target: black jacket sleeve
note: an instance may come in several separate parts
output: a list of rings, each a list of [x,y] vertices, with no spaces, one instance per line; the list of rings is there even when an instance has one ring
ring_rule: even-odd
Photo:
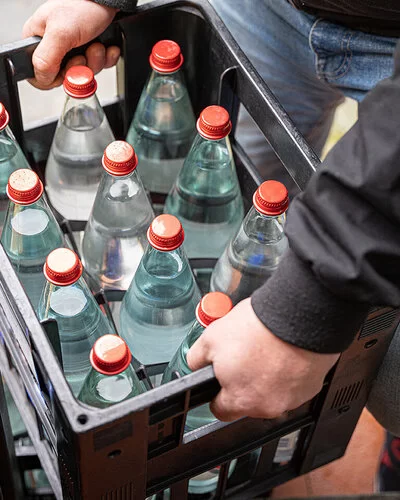
[[[291,246],[272,278],[252,295],[252,305],[260,320],[282,339],[307,349],[325,353],[342,351],[350,344],[370,305],[400,306],[400,49],[398,45],[395,57],[395,69],[392,77],[379,83],[359,105],[359,120],[330,153],[303,193],[294,200],[288,214],[286,231]]]
[[[110,7],[116,8],[126,12],[130,12],[134,11],[137,4],[137,0],[92,0],[96,3]]]

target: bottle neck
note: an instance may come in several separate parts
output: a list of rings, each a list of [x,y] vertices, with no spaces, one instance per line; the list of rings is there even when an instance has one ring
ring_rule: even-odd
[[[92,369],[86,379],[79,395],[78,399],[89,405],[100,408],[106,408],[130,398],[145,392],[144,386],[139,380],[131,365],[129,365],[127,369],[116,375],[108,375],[102,374]]]
[[[14,136],[9,126],[0,131],[0,163],[8,161],[16,155],[18,151],[18,147]],[[18,168],[25,168],[27,165],[22,165]]]
[[[44,288],[40,305],[41,319],[46,318],[50,316],[50,310],[56,315],[67,317],[74,317],[81,313],[85,308],[91,298],[91,293],[83,279],[81,278],[72,284],[67,286],[59,286],[47,281]]]
[[[280,241],[281,239],[285,237],[284,232],[284,226],[286,219],[286,213],[283,213],[277,216],[269,216],[262,214],[256,210],[254,206],[253,206],[248,213],[243,222],[243,229],[248,238],[249,238],[260,243],[271,243]]]
[[[163,279],[170,279],[176,277],[189,268],[189,263],[182,246],[174,250],[166,252],[157,250],[150,245],[149,244],[142,260],[142,264],[147,273],[156,278]]]
[[[61,118],[61,123],[69,129],[83,132],[98,128],[102,124],[104,117],[104,112],[95,93],[92,96],[81,99],[74,98],[70,96],[67,96]]]
[[[23,236],[32,236],[44,232],[48,227],[49,223],[53,224],[55,229],[60,236],[60,244],[62,240],[62,234],[52,212],[49,207],[43,196],[40,199],[33,203],[28,205],[21,205],[10,201],[7,214],[5,226],[12,231],[14,231]]]
[[[229,136],[217,141],[207,140],[198,133],[179,174],[176,188],[181,197],[193,202],[197,199],[202,200],[203,204],[208,202],[214,204],[223,205],[234,199],[240,192]]]
[[[153,98],[162,101],[175,101],[181,99],[186,92],[184,77],[181,69],[173,73],[160,73],[152,69],[146,85],[146,92]]]
[[[105,171],[99,186],[98,191],[102,193],[102,198],[107,197],[115,201],[126,201],[136,196],[138,192],[142,187],[138,179],[137,171],[136,170],[125,176],[115,176]]]

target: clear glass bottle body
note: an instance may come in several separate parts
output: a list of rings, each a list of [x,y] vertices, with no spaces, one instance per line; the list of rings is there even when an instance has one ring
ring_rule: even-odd
[[[2,235],[1,242],[34,308],[37,308],[45,280],[43,273],[43,267],[48,254],[53,250],[64,245],[64,241],[62,233],[52,212],[43,197],[36,202],[29,205],[21,205],[10,202]]]
[[[70,220],[88,220],[103,170],[101,162],[104,151],[107,145],[115,139],[104,112],[95,94],[85,99],[78,99],[67,96],[62,114],[57,126],[46,168],[46,189],[52,204],[59,213]]]
[[[189,330],[195,317],[195,310],[201,296],[186,256],[182,248],[167,252],[159,251],[149,245],[140,263],[135,275],[122,303],[120,317],[121,335],[127,343],[134,355],[141,363],[150,364],[169,362]]]
[[[195,119],[183,75],[181,70],[166,75],[153,70],[144,88],[127,135],[127,140],[134,148],[139,160],[138,171],[145,187],[149,191],[167,194],[170,190],[189,150],[195,133]]]
[[[276,269],[282,257],[288,246],[288,242],[284,232],[285,213],[275,217],[263,215],[252,206],[238,232],[229,243],[217,263],[212,274],[210,287],[212,291],[220,291],[230,296],[234,304],[248,297],[268,279]]]
[[[85,282],[82,278],[70,286],[57,286],[47,281],[40,300],[38,311],[39,320],[55,319],[58,325],[63,363],[63,370],[66,378],[75,396],[77,396],[87,375],[91,368],[89,357],[92,346],[99,337],[105,334],[114,333],[112,326],[101,310]]]
[[[190,331],[181,344],[166,368],[163,375],[162,384],[164,384],[172,380],[176,371],[181,376],[189,375],[192,371],[187,364],[186,355],[190,348],[201,335],[205,328],[196,320],[195,320]],[[199,406],[188,412],[185,427],[185,431],[191,431],[216,420],[214,416],[211,412],[208,404]]]
[[[181,377],[192,373],[187,363],[186,359],[187,353],[191,347],[201,335],[204,330],[204,328],[196,319],[190,331],[183,341],[165,370],[163,376],[161,384],[164,384],[174,379],[174,373],[177,372]],[[209,493],[215,490],[218,482],[219,472],[219,467],[217,467],[195,477],[189,481],[189,492],[193,494],[202,494]],[[210,412],[209,404],[205,404],[197,407],[188,412],[185,424],[185,431],[191,431],[215,421],[215,416]],[[232,460],[229,470],[229,476],[233,473],[237,460]]]
[[[120,402],[131,398],[137,395],[144,393],[146,389],[144,385],[138,378],[131,365],[121,373],[116,375],[106,375],[98,372],[92,368],[85,380],[77,398],[84,403],[97,408],[106,408]]]
[[[229,137],[216,141],[207,140],[198,134],[195,140],[175,183],[166,201],[164,213],[172,214],[178,217],[181,222],[185,232],[185,247],[189,258],[205,257],[210,258],[219,258],[229,240],[236,232],[243,218],[244,208],[231,149]]]
[[[9,200],[6,193],[6,190],[9,177],[13,172],[19,169],[31,169],[26,159],[9,126],[8,126],[0,132],[0,237],[2,232],[7,210]]]
[[[146,232],[155,215],[140,179],[135,171],[129,175],[121,177],[113,176],[104,172],[89,220],[85,230],[82,245],[82,258],[85,269],[104,289],[110,288],[126,290],[129,286],[147,246]]]

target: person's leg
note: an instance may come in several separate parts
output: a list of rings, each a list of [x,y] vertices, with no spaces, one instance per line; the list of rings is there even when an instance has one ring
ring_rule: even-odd
[[[315,18],[297,11],[285,0],[212,0],[213,5],[247,56],[303,134],[319,155],[321,151],[332,123],[334,111],[343,98],[341,91],[318,79],[315,72],[315,56],[309,45],[309,37]],[[236,137],[264,177],[282,180],[288,185],[292,194],[296,191],[293,187],[293,183],[263,136],[247,113],[241,111]]]
[[[310,16],[296,10],[285,0],[211,0],[214,6],[248,57],[318,155],[322,152],[336,108],[345,95],[360,101],[377,82],[391,75],[393,64],[393,55],[396,39],[363,33]],[[247,113],[242,113],[237,133],[237,137],[264,177],[280,178],[289,183],[280,163]]]

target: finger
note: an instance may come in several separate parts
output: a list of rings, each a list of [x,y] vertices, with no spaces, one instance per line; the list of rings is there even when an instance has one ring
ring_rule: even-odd
[[[104,67],[106,62],[106,50],[103,44],[99,43],[92,43],[86,51],[87,64],[93,71],[96,74],[101,71]]]
[[[189,368],[193,371],[197,370],[208,365],[212,363],[210,356],[208,344],[205,334],[203,334],[193,345],[188,352],[186,358]]]
[[[229,422],[236,420],[242,417],[246,416],[242,410],[238,409],[234,399],[231,397],[226,389],[222,388],[215,398],[210,404],[210,410],[218,420]]]
[[[74,66],[78,66],[81,65],[85,66],[87,65],[87,61],[85,56],[81,55],[77,55],[79,56],[75,56],[69,60],[68,61],[65,67],[65,72],[70,68]]]
[[[34,36],[43,36],[45,29],[46,24],[45,23],[44,17],[32,16],[25,23],[23,27],[22,34],[22,38],[26,38]]]
[[[120,56],[120,48],[116,46],[112,46],[106,49],[106,59],[105,68],[109,68],[117,64],[118,60]]]
[[[36,49],[32,57],[32,62],[34,67],[36,82],[44,87],[50,86],[55,80],[59,72],[61,63],[64,56],[72,47],[71,38],[67,36],[63,36],[59,31],[57,36],[53,30],[47,30],[44,34],[43,38]]]
[[[64,79],[64,76],[65,75],[61,74],[56,77],[56,78],[51,84],[47,85],[43,85],[33,78],[34,79],[28,79],[28,82],[34,87],[43,90],[50,90],[54,88],[58,87],[62,84]]]

